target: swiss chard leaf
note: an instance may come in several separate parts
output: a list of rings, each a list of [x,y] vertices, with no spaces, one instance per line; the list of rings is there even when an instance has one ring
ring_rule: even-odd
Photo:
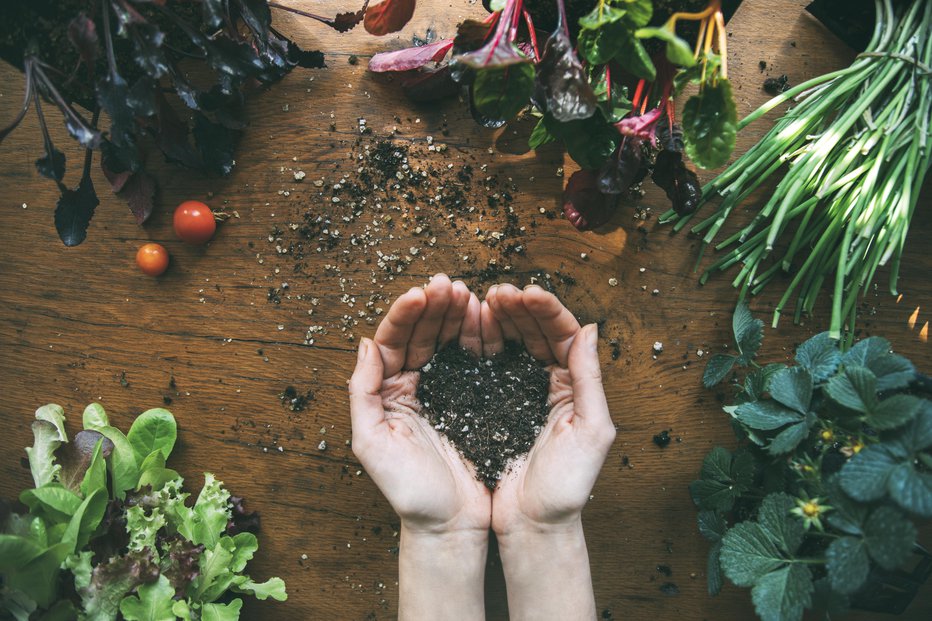
[[[674,210],[681,215],[686,215],[694,212],[699,206],[702,196],[701,185],[696,174],[688,168],[683,160],[683,154],[678,151],[664,149],[657,154],[652,173],[652,178],[655,183],[664,190],[671,202]],[[724,370],[724,374],[707,387],[718,383],[730,369],[732,365],[728,365],[728,369]],[[729,356],[734,364],[734,356]],[[721,366],[716,369],[721,372]],[[711,359],[707,371],[712,363]]]
[[[382,36],[402,29],[412,17],[416,4],[416,0],[384,0],[381,2],[370,6],[366,9],[363,24],[368,33],[378,36]]]
[[[432,62],[440,61],[454,45],[454,39],[444,39],[426,45],[413,47],[395,51],[379,53],[373,56],[368,65],[368,69],[374,72],[405,71],[420,68]]]
[[[598,170],[616,150],[620,140],[619,134],[607,126],[605,119],[600,112],[588,118],[562,123],[557,122],[552,116],[545,115],[544,120],[547,130],[562,141],[565,146],[570,157],[582,168],[588,170]]]
[[[694,65],[696,61],[693,55],[693,51],[687,42],[677,36],[675,32],[665,27],[649,27],[638,29],[635,34],[638,38],[643,39],[656,38],[666,43],[666,57],[672,64],[684,67],[690,67]]]
[[[492,66],[478,70],[472,88],[472,96],[475,107],[483,115],[491,119],[509,120],[518,114],[528,103],[534,88],[534,69],[532,64],[528,61],[498,66]]]
[[[602,225],[609,221],[614,211],[614,207],[617,199],[612,196],[607,196],[598,189],[596,174],[588,170],[578,170],[571,176],[563,193],[563,211],[567,219],[579,230],[588,230]]]
[[[545,44],[543,53],[537,67],[536,84],[537,93],[535,99],[544,112],[549,112],[558,122],[564,122],[591,117],[597,109],[597,100],[567,33],[562,25],[558,25]]]
[[[686,152],[692,161],[704,168],[716,168],[725,164],[734,148],[737,130],[737,112],[730,83],[727,79],[719,79],[716,84],[705,84],[699,94],[692,97],[685,104],[682,117]]]

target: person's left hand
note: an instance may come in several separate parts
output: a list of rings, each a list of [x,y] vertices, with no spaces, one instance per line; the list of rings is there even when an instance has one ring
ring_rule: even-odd
[[[456,342],[476,355],[481,355],[480,303],[462,282],[452,283],[446,275],[437,274],[425,289],[413,288],[396,300],[378,328],[374,340],[365,339],[360,343],[357,364],[349,386],[352,423],[352,450],[409,530],[435,533],[472,530],[486,535],[491,519],[491,498],[489,490],[477,479],[474,472],[447,439],[442,437],[420,413],[421,406],[416,397],[420,369],[444,344]]]

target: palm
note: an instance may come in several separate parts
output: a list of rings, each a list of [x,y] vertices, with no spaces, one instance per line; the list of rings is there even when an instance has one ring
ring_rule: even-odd
[[[447,440],[442,437],[420,413],[421,406],[416,397],[419,372],[404,371],[382,381],[381,398],[387,421],[388,431],[375,448],[377,458],[367,469],[380,488],[388,492],[388,499],[398,514],[406,517],[414,524],[444,524],[455,523],[465,528],[486,528],[489,522],[491,495],[486,487],[479,482]]]

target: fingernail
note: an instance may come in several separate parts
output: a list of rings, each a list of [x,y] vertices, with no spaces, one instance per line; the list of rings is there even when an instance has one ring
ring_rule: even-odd
[[[358,349],[357,358],[359,362],[365,359],[368,350],[369,344],[369,338],[363,338],[359,345]]]
[[[586,327],[588,331],[586,337],[586,341],[587,345],[593,348],[597,346],[598,338],[598,328],[597,324],[590,324]]]
[[[540,285],[534,284],[529,284],[523,287],[524,292],[525,291],[529,291],[527,290],[534,288],[541,289]]]

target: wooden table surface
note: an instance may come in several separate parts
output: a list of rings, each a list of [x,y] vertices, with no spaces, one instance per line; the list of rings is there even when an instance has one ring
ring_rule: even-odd
[[[345,385],[355,362],[355,340],[375,332],[351,304],[378,292],[390,299],[441,270],[455,277],[482,267],[490,251],[470,231],[479,224],[477,215],[456,216],[456,230],[442,213],[423,213],[438,241],[392,279],[372,266],[373,254],[343,243],[328,251],[307,253],[305,270],[295,273],[296,257],[278,253],[274,234],[310,213],[330,213],[332,206],[312,180],[334,183],[357,167],[350,157],[361,116],[377,136],[397,128],[397,141],[416,143],[413,164],[488,163],[488,173],[511,178],[518,189],[512,204],[522,226],[527,226],[526,249],[503,279],[524,286],[535,274],[550,273],[557,292],[582,321],[604,321],[601,352],[607,396],[619,433],[584,515],[598,608],[604,619],[751,619],[750,593],[728,585],[716,599],[705,594],[706,543],[698,534],[687,488],[711,446],[736,444],[716,394],[700,387],[703,362],[696,351],[716,352],[728,343],[735,293],[725,276],[700,287],[692,269],[698,242],[635,215],[637,206],[659,215],[668,203],[649,182],[642,202],[622,206],[610,225],[597,232],[578,234],[560,214],[561,166],[573,167],[556,147],[526,152],[527,122],[495,131],[477,128],[460,102],[418,107],[406,101],[395,86],[366,73],[366,58],[377,51],[399,48],[429,28],[449,36],[460,19],[482,13],[478,1],[420,0],[414,20],[398,36],[372,38],[360,29],[341,35],[310,21],[275,12],[276,25],[307,48],[327,51],[327,70],[298,70],[249,102],[250,125],[238,147],[238,165],[230,178],[207,178],[163,164],[154,152],[149,165],[160,181],[159,212],[141,229],[95,170],[101,201],[84,245],[69,250],[59,243],[51,220],[57,195],[32,165],[42,149],[33,113],[0,149],[0,420],[4,434],[0,463],[0,496],[12,497],[31,483],[22,448],[32,443],[30,424],[35,408],[50,401],[64,405],[74,431],[84,405],[98,400],[122,429],[135,415],[168,399],[181,429],[174,464],[197,489],[201,471],[211,470],[262,515],[261,549],[250,568],[254,577],[282,576],[288,585],[288,602],[248,603],[245,619],[387,619],[395,617],[397,594],[397,517],[349,450],[350,426]],[[852,55],[803,10],[801,0],[748,0],[729,24],[729,67],[741,116],[768,98],[760,87],[764,77],[786,73],[792,84],[850,62]],[[861,304],[861,334],[882,334],[926,372],[932,371],[932,353],[926,339],[932,294],[930,193],[926,191],[913,223],[897,300],[880,287]],[[207,248],[185,246],[171,233],[171,210],[184,199],[199,199],[239,215],[227,221]],[[828,325],[825,305],[811,321],[767,330],[761,360],[788,360],[795,345]],[[172,266],[159,280],[141,276],[134,264],[135,249],[148,239],[163,243],[172,254]],[[24,80],[6,65],[0,69],[0,120],[14,116]],[[487,589],[489,620],[507,618],[503,581],[492,557]],[[68,145],[69,183],[75,183],[80,156],[58,122],[52,122],[57,146]],[[288,387],[315,395],[302,413],[283,408],[279,396]],[[932,588],[928,584],[903,618],[932,619]],[[409,248],[415,233],[405,224],[380,243],[384,252]],[[343,240],[386,217],[373,208],[343,228]],[[753,143],[769,126],[765,119],[739,135],[738,153]],[[329,15],[356,2],[290,2]],[[751,305],[768,323],[776,292],[770,292]],[[650,438],[665,428],[677,439],[664,450]],[[427,135],[449,146],[442,155],[426,151]],[[289,283],[280,304],[269,303],[268,290]],[[324,327],[312,346],[304,343],[311,325]],[[608,340],[618,339],[621,354],[613,361]],[[660,592],[665,582],[676,583],[678,595]],[[652,357],[653,342],[663,341],[663,354]],[[304,183],[294,182],[295,170],[306,171]],[[347,314],[359,322],[343,332]],[[671,568],[670,578],[658,573],[658,564]]]

